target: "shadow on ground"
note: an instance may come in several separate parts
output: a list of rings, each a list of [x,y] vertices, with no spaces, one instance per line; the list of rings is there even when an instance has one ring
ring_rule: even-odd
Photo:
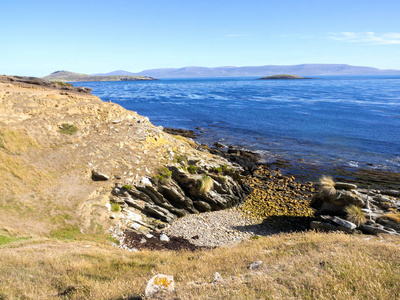
[[[310,222],[316,220],[314,217],[308,217],[286,216],[271,216],[264,219],[261,223],[253,225],[239,226],[235,226],[234,228],[239,231],[246,232],[252,232],[256,235],[265,236],[269,235],[282,233],[297,232],[306,231],[310,230]]]

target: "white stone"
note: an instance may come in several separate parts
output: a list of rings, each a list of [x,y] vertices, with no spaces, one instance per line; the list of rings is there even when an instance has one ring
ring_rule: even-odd
[[[161,242],[162,241],[169,242],[170,241],[169,237],[165,234],[161,234],[159,238]]]
[[[217,272],[215,272],[212,280],[211,283],[215,283],[223,281],[223,279],[221,275]]]
[[[123,121],[124,119],[125,118],[120,118],[122,119],[118,119],[111,122],[114,124],[117,124]]]
[[[152,185],[152,184],[149,178],[145,177],[144,176],[141,180],[141,183],[146,186],[147,185],[153,186]]]
[[[149,280],[146,286],[145,291],[145,295],[146,297],[150,297],[162,290],[169,292],[173,292],[174,290],[174,281],[173,276],[166,275],[162,274],[157,274]]]

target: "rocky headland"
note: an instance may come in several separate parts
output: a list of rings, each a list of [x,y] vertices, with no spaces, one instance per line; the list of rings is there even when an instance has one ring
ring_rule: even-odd
[[[152,81],[157,79],[151,77],[145,76],[123,75],[111,75],[97,76],[78,73],[62,70],[64,71],[57,71],[50,74],[42,78],[42,79],[55,82],[59,81],[62,82],[86,82],[107,81]]]
[[[0,76],[0,83],[0,153],[3,164],[1,168],[0,229],[13,234],[48,235],[58,228],[76,226],[83,232],[107,231],[110,227],[114,233],[120,234],[125,230],[135,230],[145,232],[166,227],[180,217],[199,212],[224,209],[235,206],[245,199],[245,193],[239,183],[242,168],[219,156],[197,150],[198,145],[191,140],[165,133],[162,127],[153,126],[148,119],[111,102],[106,103],[90,94],[90,89],[50,82],[35,78]]]

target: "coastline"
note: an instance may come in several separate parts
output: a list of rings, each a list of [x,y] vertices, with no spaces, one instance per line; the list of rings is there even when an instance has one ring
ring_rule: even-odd
[[[400,172],[388,171],[376,168],[371,163],[371,168],[362,168],[352,167],[348,164],[336,165],[321,165],[300,159],[291,159],[283,158],[278,154],[271,155],[263,153],[261,154],[256,150],[250,149],[243,145],[228,144],[226,145],[219,142],[220,138],[215,138],[213,143],[212,130],[196,127],[195,130],[191,130],[179,128],[168,128],[166,131],[170,133],[177,134],[193,139],[197,142],[204,148],[209,150],[214,154],[221,155],[229,151],[229,149],[235,149],[249,153],[253,153],[254,157],[258,157],[256,163],[281,172],[284,176],[293,176],[299,181],[304,183],[310,181],[316,182],[323,175],[335,177],[338,180],[356,184],[362,188],[385,189],[399,189],[400,176]],[[202,143],[205,139],[208,143]]]

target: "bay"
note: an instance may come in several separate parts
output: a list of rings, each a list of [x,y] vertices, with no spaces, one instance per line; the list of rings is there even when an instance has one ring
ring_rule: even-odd
[[[324,171],[340,167],[357,169],[364,168],[395,172],[400,172],[400,76],[327,76],[306,80],[258,80],[254,78],[215,78],[165,79],[156,81],[106,82],[80,82],[73,85],[90,87],[94,95],[98,96],[104,101],[111,101],[147,117],[155,125],[196,130],[200,128],[199,142],[210,144],[217,142],[228,145],[235,145],[261,153],[265,161],[270,162],[280,160],[313,165]]]

